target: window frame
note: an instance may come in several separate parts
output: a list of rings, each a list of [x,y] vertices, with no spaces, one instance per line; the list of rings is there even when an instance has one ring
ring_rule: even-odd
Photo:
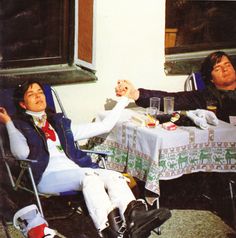
[[[96,7],[97,1],[91,0],[77,0],[75,4],[75,13],[78,18],[75,23],[75,43],[74,60],[75,64],[81,67],[85,68],[94,72],[96,71],[96,57],[95,59],[96,51],[96,23],[96,18],[94,13],[96,12]],[[81,23],[81,15],[80,13],[83,9],[85,5],[90,5],[90,7],[89,16],[85,17],[83,19],[83,23]],[[87,37],[90,39],[86,43],[86,37],[79,37],[79,33],[81,29],[81,28],[85,28],[89,29],[88,33],[91,34]],[[86,50],[91,50],[92,48],[92,52],[90,51],[84,56],[80,57],[80,52],[83,50],[88,51]],[[87,20],[87,17],[91,18]],[[79,23],[80,20],[80,25]]]
[[[68,37],[68,46],[63,45],[63,51],[67,46],[67,54],[65,55],[66,61],[65,63],[51,64],[46,63],[38,66],[18,67],[8,68],[4,68],[0,69],[0,86],[7,85],[13,85],[17,84],[22,81],[28,80],[32,78],[37,79],[44,83],[50,83],[51,85],[66,84],[93,81],[97,80],[94,70],[89,70],[90,65],[79,67],[78,66],[79,59],[75,52],[77,51],[78,47],[76,39],[78,39],[78,32],[76,29],[78,25],[77,9],[80,2],[80,0],[65,0],[68,1],[69,12],[68,25],[68,35],[64,37]],[[67,11],[64,8],[63,11]],[[67,39],[63,38],[63,43],[65,39]],[[91,50],[93,51],[93,47]],[[94,51],[93,54],[94,57]]]
[[[179,46],[181,47],[166,48],[167,42],[165,42],[165,62],[164,69],[166,74],[169,75],[182,75],[191,74],[192,72],[199,71],[201,64],[201,63],[206,56],[214,51],[219,51],[217,50],[223,51],[230,55],[232,59],[234,64],[236,65],[236,49],[232,43],[228,49],[225,44],[223,47],[216,44],[215,45],[211,44],[212,48],[204,48],[204,47],[198,51],[188,51],[188,49],[191,45],[187,46],[189,47],[185,47]],[[169,37],[166,33],[165,37],[166,41],[168,36],[170,39],[174,37],[173,34],[171,37],[171,30],[175,30],[174,29],[170,29],[170,32]],[[167,32],[167,29],[171,26],[169,25],[165,25],[165,29]],[[165,6],[165,13],[167,10],[167,3]],[[168,15],[166,12],[166,16]],[[167,18],[166,21],[167,23]]]

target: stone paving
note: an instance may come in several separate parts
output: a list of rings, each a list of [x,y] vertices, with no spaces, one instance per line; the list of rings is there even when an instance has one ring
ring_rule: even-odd
[[[236,232],[229,226],[219,217],[213,213],[209,211],[193,210],[172,210],[172,216],[161,228],[161,235],[157,235],[154,231],[149,238],[158,238],[156,237],[165,238],[173,238],[171,237],[180,238],[225,238],[236,238]],[[10,238],[23,238],[23,236],[16,229],[11,226],[7,226],[10,234]],[[73,234],[65,238],[77,238],[81,237],[86,238],[95,238],[92,236],[81,236],[78,234]],[[2,225],[0,225],[0,238],[9,238],[5,234]],[[60,225],[63,227],[63,220]],[[63,228],[66,229],[66,227]],[[89,227],[86,228],[89,229]]]

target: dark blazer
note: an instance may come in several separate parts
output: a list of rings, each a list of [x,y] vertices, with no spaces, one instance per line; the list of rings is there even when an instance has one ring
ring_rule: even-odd
[[[150,97],[158,97],[162,98],[166,96],[173,96],[175,99],[174,110],[189,110],[202,109],[206,109],[206,103],[207,99],[215,99],[218,103],[217,108],[217,112],[216,114],[218,118],[224,121],[229,122],[229,116],[236,116],[236,90],[230,91],[217,90],[212,88],[207,88],[202,91],[188,91],[176,92],[172,93],[163,91],[154,90],[150,90],[139,88],[140,95],[136,103],[138,106],[147,107],[149,106],[149,101]],[[161,100],[161,109],[163,112],[163,100]]]
[[[45,135],[43,131],[34,124],[32,117],[24,113],[12,119],[15,125],[21,132],[25,137],[30,149],[30,153],[28,159],[37,161],[37,163],[32,163],[32,168],[36,184],[38,184],[41,178],[41,177],[47,166],[49,161],[49,153]],[[62,147],[64,151],[68,158],[72,160],[81,167],[86,167],[97,168],[98,166],[97,164],[92,162],[91,157],[76,147],[74,142],[74,138],[73,134],[71,130],[71,120],[65,117],[60,113],[55,113],[47,117],[49,122],[55,130],[59,138]]]

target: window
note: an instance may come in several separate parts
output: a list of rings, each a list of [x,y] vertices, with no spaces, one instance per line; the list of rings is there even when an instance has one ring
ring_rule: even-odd
[[[4,76],[9,75],[23,78],[32,77],[52,81],[55,83],[66,83],[72,80],[85,81],[88,74],[84,75],[82,71],[75,73],[79,70],[74,66],[75,43],[75,0],[45,0],[41,1],[35,0],[21,0],[17,1],[11,0],[5,0],[0,3],[1,10],[0,17],[0,76]],[[85,18],[92,18],[94,15],[87,15],[86,6],[83,4],[85,14],[79,19],[82,26]],[[89,49],[83,48],[84,52],[92,51],[92,48]],[[94,3],[90,1],[90,12]],[[83,36],[83,27],[79,34]],[[79,6],[80,1],[76,0]],[[90,34],[93,34],[91,29]],[[85,2],[81,0],[82,4]]]
[[[235,13],[236,9],[236,1],[211,1],[183,0],[166,0],[166,26],[165,43],[166,65],[166,69],[168,73],[189,73],[198,69],[201,61],[206,55],[215,50],[223,50],[233,56],[236,55],[235,43],[236,41],[236,17]]]
[[[94,49],[93,45],[94,41],[94,33],[93,24],[94,16],[93,18],[94,5],[94,1],[92,0],[79,0],[78,15],[78,25],[77,29],[79,34],[75,34],[78,36],[78,48],[76,51],[76,59],[77,57],[76,63],[85,67],[87,67],[91,69],[95,69],[94,57],[93,52],[94,54]]]
[[[62,64],[69,63],[69,43],[71,40],[69,37],[69,1],[59,0],[45,0],[43,1],[22,0],[18,1],[6,1],[1,7],[2,11],[1,28],[1,39],[0,43],[1,57],[2,59],[0,64],[2,68],[11,68],[33,66],[38,66],[48,64]]]

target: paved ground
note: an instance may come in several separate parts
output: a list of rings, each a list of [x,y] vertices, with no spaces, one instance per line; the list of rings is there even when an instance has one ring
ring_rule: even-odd
[[[0,225],[0,237],[3,238],[7,238],[7,235],[3,224],[1,222]]]
[[[194,238],[231,238],[236,237],[236,233],[231,227],[224,223],[221,218],[217,216],[213,213],[209,211],[189,210],[172,210],[172,216],[161,228],[161,235],[157,235],[154,231],[149,238]],[[59,237],[64,238],[64,237],[69,238],[94,238],[94,236],[89,236],[85,233],[84,235],[74,233],[71,235],[64,236],[59,235]],[[18,232],[10,226],[8,228],[10,237],[15,238],[23,238],[22,234]],[[5,236],[0,233],[0,238],[5,238]],[[63,222],[61,224],[63,227]]]
[[[212,173],[209,175],[205,174],[197,174],[184,176],[178,179],[161,182],[161,195],[160,202],[161,206],[170,208],[172,212],[172,218],[167,221],[162,227],[162,233],[160,237],[153,233],[150,238],[158,237],[163,238],[211,238],[235,238],[236,236],[233,226],[233,220],[232,205],[229,196],[229,191],[227,186],[228,176],[219,176]],[[66,238],[98,238],[96,231],[90,218],[86,215],[74,216],[70,219],[57,221],[48,221],[51,228],[55,229]],[[20,192],[16,193],[4,185],[0,195],[0,213],[10,222],[14,212],[21,208],[35,202],[28,194]],[[49,201],[45,201],[45,209],[49,215],[66,210],[67,202],[60,199],[60,201],[54,199]],[[8,237],[4,231],[3,226],[0,221],[0,238],[20,238],[23,236],[10,226],[8,226],[10,235]],[[139,185],[140,197],[143,193],[143,185],[140,181]]]

